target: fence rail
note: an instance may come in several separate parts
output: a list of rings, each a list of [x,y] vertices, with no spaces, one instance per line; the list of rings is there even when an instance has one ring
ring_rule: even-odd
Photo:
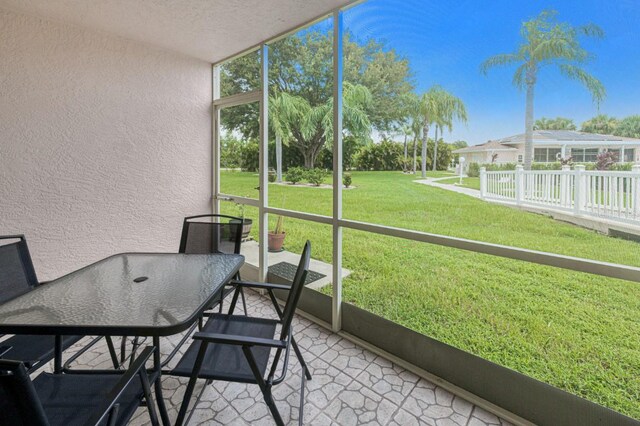
[[[487,171],[482,167],[480,171],[481,198],[485,199],[512,202],[519,205],[550,208],[570,212],[577,216],[588,216],[633,223],[640,225],[640,165],[633,166],[632,172],[586,171],[584,166],[578,164],[573,171],[566,165],[562,170],[526,171],[519,164],[514,171]]]

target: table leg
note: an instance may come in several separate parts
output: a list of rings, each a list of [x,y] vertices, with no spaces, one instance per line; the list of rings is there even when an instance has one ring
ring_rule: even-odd
[[[54,352],[54,374],[62,374],[62,338],[64,338],[60,335],[55,335]]]
[[[154,385],[155,389],[157,403],[161,419],[164,426],[170,426],[171,424],[169,419],[167,410],[163,396],[162,389],[161,379],[162,369],[162,364],[160,358],[160,338],[157,336],[153,336],[153,346],[155,347],[154,356],[154,371],[157,375]]]

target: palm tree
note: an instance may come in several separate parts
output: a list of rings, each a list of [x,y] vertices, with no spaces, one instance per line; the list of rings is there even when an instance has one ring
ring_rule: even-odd
[[[422,178],[426,178],[426,170],[427,148],[428,134],[430,126],[436,123],[438,116],[439,97],[440,97],[443,90],[439,85],[434,85],[420,97],[419,109],[422,117],[422,151],[421,155],[422,171]]]
[[[496,66],[518,65],[512,80],[515,86],[522,89],[526,88],[525,141],[524,168],[530,170],[533,156],[534,91],[540,69],[547,65],[557,65],[561,74],[570,79],[576,80],[585,86],[591,94],[594,101],[598,104],[606,97],[606,91],[601,82],[579,66],[588,61],[591,56],[579,43],[579,36],[601,38],[605,35],[601,28],[593,24],[575,27],[569,24],[556,21],[557,11],[545,10],[537,17],[523,23],[520,33],[523,40],[517,50],[513,53],[501,54],[491,57],[482,63],[480,68],[482,73],[487,74],[488,70]]]
[[[270,98],[270,119],[271,125],[276,135],[276,145],[278,145],[278,134],[281,141],[294,146],[300,151],[304,158],[304,167],[313,168],[318,155],[326,142],[333,139],[333,97],[321,105],[313,106],[303,97],[292,95],[283,92]],[[360,137],[368,136],[372,126],[366,112],[372,101],[372,95],[366,87],[345,82],[343,86],[343,132]]]
[[[552,124],[552,120],[548,118],[544,117],[541,118],[535,121],[533,128],[533,130],[549,130]]]
[[[584,122],[581,127],[581,131],[584,132],[601,134],[612,135],[616,130],[618,126],[619,122],[616,118],[609,116],[605,114],[599,114],[594,117]]]
[[[572,119],[561,117],[556,117],[555,119],[551,119],[543,117],[535,121],[533,128],[533,130],[576,130],[576,127]]]
[[[404,139],[403,142],[403,172],[408,172],[408,140],[410,135],[412,135],[412,129],[410,121],[405,119],[405,121],[401,122],[399,129],[402,134]]]
[[[411,92],[403,96],[402,103],[405,117],[409,125],[413,143],[413,161],[411,171],[414,175],[416,173],[417,165],[417,143],[420,138],[423,125],[423,121],[424,117],[422,113],[421,104],[421,100],[415,93]]]
[[[437,115],[435,129],[434,150],[433,157],[432,170],[436,171],[437,166],[438,138],[438,130],[439,128],[441,137],[445,127],[451,132],[453,128],[453,122],[456,120],[463,122],[467,122],[467,113],[466,108],[462,100],[456,97],[445,90],[441,90],[438,94],[437,99]]]
[[[285,92],[280,92],[269,97],[269,124],[275,135],[276,149],[276,168],[277,182],[282,182],[282,144],[287,144],[293,136],[293,126],[297,123],[301,123],[300,118],[300,113],[306,110],[308,104],[302,98],[291,95]]]

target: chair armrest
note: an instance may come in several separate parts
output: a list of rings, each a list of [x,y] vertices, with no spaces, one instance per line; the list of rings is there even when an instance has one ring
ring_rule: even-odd
[[[97,425],[104,421],[108,416],[111,410],[132,380],[143,370],[146,363],[156,349],[154,346],[147,346],[140,354],[126,371],[122,375],[122,376],[115,386],[111,389],[105,398],[104,403],[96,410],[96,414],[84,425],[91,426]],[[147,374],[145,370],[143,374]]]
[[[290,286],[278,284],[268,283],[255,282],[251,281],[240,281],[232,280],[229,285],[236,285],[242,287],[259,288],[264,289],[281,290],[290,291]]]
[[[193,339],[213,343],[217,343],[246,346],[261,346],[279,348],[285,349],[287,345],[286,341],[253,337],[249,336],[233,335],[228,335],[215,333],[199,332],[194,334]]]

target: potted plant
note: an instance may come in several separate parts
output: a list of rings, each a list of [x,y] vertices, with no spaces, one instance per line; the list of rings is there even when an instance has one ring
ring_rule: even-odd
[[[278,216],[275,229],[271,232],[268,233],[268,250],[271,252],[279,252],[283,250],[282,246],[286,235],[283,224],[284,220],[284,216]]]
[[[240,216],[242,220],[242,241],[246,241],[249,237],[251,231],[252,225],[252,219],[249,219],[245,218],[244,213],[244,205],[240,204],[236,204],[240,212]],[[236,222],[236,220],[231,220],[232,223]]]

